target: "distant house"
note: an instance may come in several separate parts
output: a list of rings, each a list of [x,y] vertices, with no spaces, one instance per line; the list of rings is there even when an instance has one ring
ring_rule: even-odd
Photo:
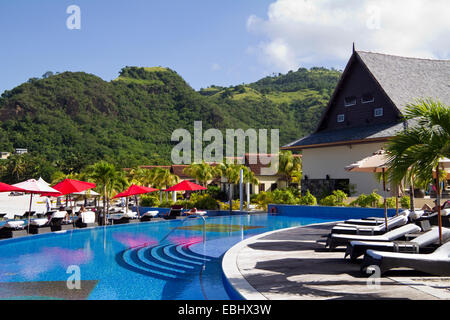
[[[0,157],[0,159],[6,159],[10,156],[10,152],[1,152]]]
[[[16,148],[14,153],[17,154],[24,154],[28,152],[27,149],[23,148]]]
[[[288,150],[302,151],[303,159],[302,193],[308,189],[315,195],[331,193],[334,189],[348,190],[350,185],[354,186],[357,194],[371,192],[375,189],[382,190],[382,186],[368,173],[345,172],[344,167],[365,157],[382,148],[391,137],[412,123],[402,121],[402,113],[407,105],[419,98],[430,98],[437,99],[446,104],[450,104],[450,60],[436,60],[402,57],[354,50],[350,59],[314,133],[291,143],[281,148]]]

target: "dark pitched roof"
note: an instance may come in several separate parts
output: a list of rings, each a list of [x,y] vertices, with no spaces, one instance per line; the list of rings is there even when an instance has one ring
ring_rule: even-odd
[[[356,53],[361,59],[395,105],[401,111],[410,103],[414,102],[418,97],[423,99],[430,98],[438,99],[445,104],[450,105],[450,60],[437,60],[403,57],[369,52],[357,51]]]
[[[359,51],[355,51],[345,69],[338,84],[338,88],[349,70],[350,65],[357,57],[361,60],[395,106],[401,113],[407,105],[418,99],[434,98],[445,104],[450,105],[450,60],[436,60],[405,57]],[[380,140],[389,138],[404,128],[403,122],[400,123],[366,126],[335,130],[324,132],[319,131],[320,124],[314,133],[282,147],[287,149],[295,147],[308,146],[362,140]],[[336,89],[320,121],[322,122],[337,91]]]
[[[359,142],[362,140],[385,140],[390,137],[403,130],[404,128],[404,122],[394,124],[381,124],[369,126],[355,127],[348,128],[330,131],[321,131],[317,132],[286,145],[282,148],[287,148],[312,146],[326,144],[335,144],[341,142],[345,142],[349,143],[354,142]]]

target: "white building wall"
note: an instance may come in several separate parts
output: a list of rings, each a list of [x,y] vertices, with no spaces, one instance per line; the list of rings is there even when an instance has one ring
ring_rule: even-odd
[[[373,173],[357,172],[347,172],[344,168],[349,165],[371,155],[376,151],[383,147],[383,143],[369,143],[365,144],[360,144],[318,148],[305,149],[302,151],[303,167],[303,177],[308,176],[309,179],[326,179],[327,174],[332,179],[350,179],[350,184],[356,185],[357,196],[362,193],[369,194],[376,188],[379,194],[383,194],[383,188],[382,184],[377,183]]]

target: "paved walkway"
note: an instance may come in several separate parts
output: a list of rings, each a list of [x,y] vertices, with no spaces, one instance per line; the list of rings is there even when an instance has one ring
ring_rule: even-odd
[[[235,251],[234,257],[238,272],[245,280],[247,284],[241,279],[236,282],[243,284],[243,292],[248,292],[247,298],[258,298],[258,291],[260,297],[274,300],[305,299],[416,299],[424,300],[437,299],[450,299],[450,278],[425,277],[417,272],[405,270],[392,271],[379,280],[379,286],[375,283],[368,284],[368,278],[360,274],[360,262],[354,263],[343,259],[345,249],[335,252],[330,252],[324,249],[324,245],[316,241],[324,241],[324,235],[328,234],[332,224],[327,224],[294,228],[278,231],[248,239]],[[251,289],[257,289],[252,296]]]

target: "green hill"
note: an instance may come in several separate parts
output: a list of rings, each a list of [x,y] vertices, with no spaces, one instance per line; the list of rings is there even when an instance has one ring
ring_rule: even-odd
[[[67,172],[77,170],[100,159],[105,159],[125,168],[139,164],[165,164],[170,162],[170,153],[173,146],[170,140],[173,129],[184,128],[192,131],[194,121],[201,120],[205,129],[213,127],[221,129],[230,128],[280,128],[280,144],[294,140],[313,130],[340,75],[338,71],[319,68],[303,69],[283,75],[268,77],[254,83],[226,88],[214,86],[195,92],[175,71],[160,67],[148,68],[126,67],[121,70],[118,79],[108,82],[94,75],[81,72],[66,72],[39,79],[33,78],[18,87],[4,92],[0,99],[0,151],[12,151],[16,148],[27,148],[31,152],[42,156]]]

